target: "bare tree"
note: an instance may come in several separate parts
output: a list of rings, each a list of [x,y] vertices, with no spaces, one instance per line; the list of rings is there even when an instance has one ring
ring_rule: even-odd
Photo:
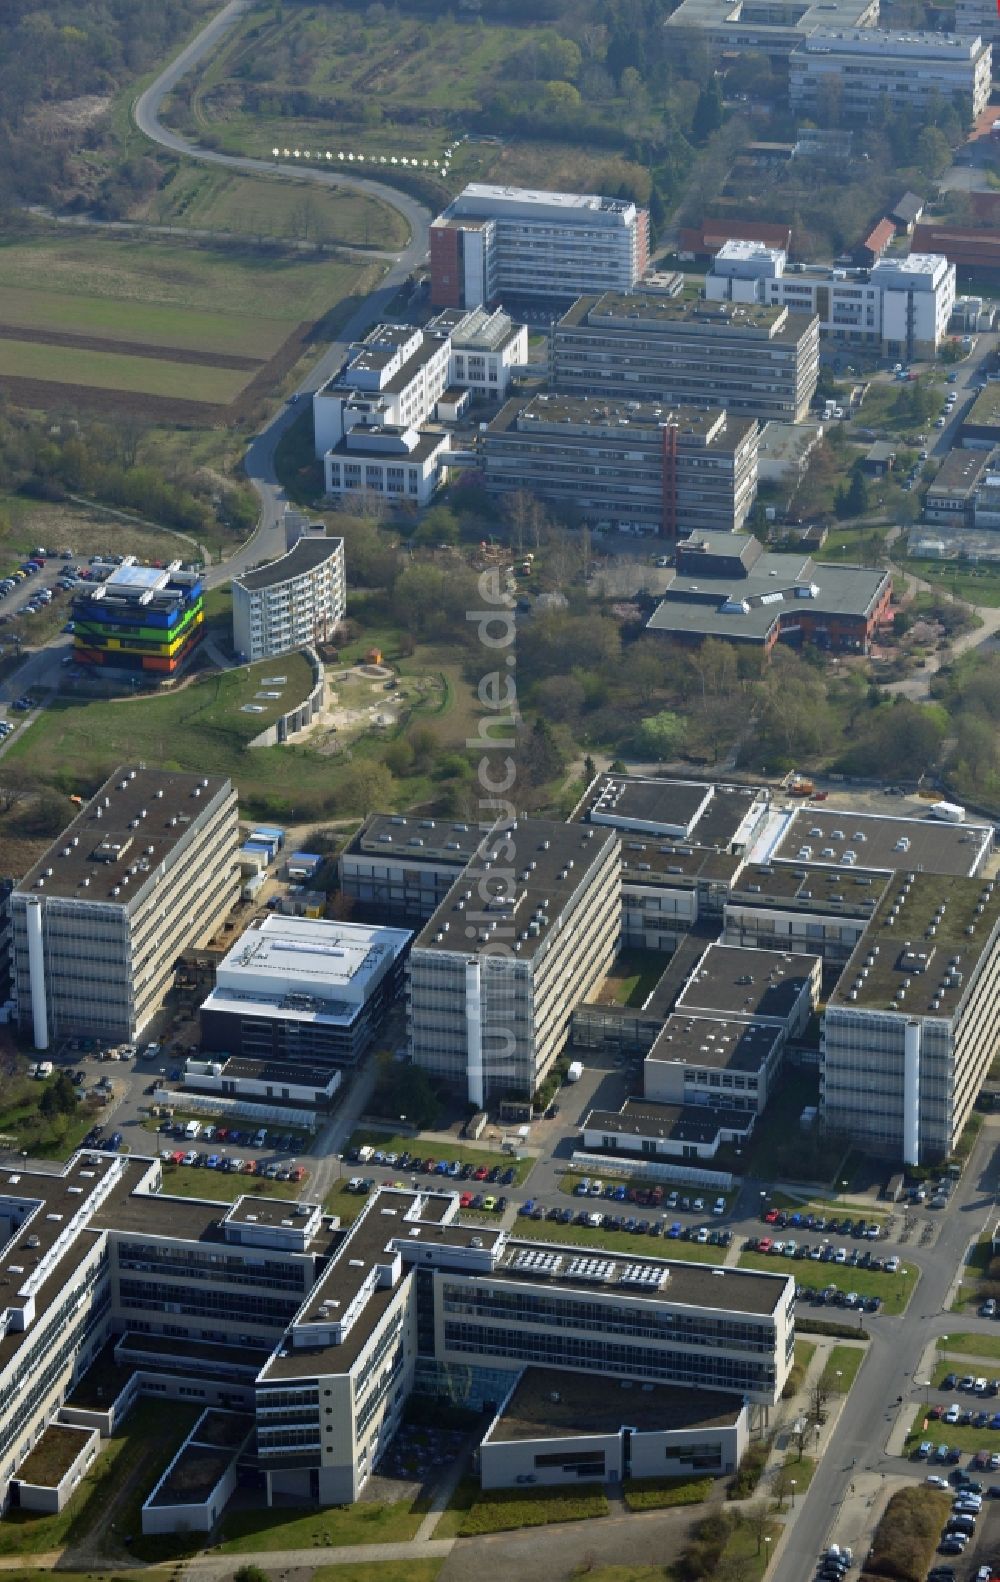
[[[742,1514],[743,1521],[756,1543],[756,1553],[760,1554],[764,1540],[770,1531],[771,1523],[771,1514],[765,1500],[759,1500],[750,1505]]]
[[[776,1464],[772,1472],[770,1480],[772,1495],[778,1512],[783,1510],[785,1501],[791,1492],[792,1480],[790,1470],[783,1461]]]
[[[811,1387],[809,1399],[809,1422],[819,1425],[825,1421],[825,1408],[828,1401],[830,1392],[821,1375]]]

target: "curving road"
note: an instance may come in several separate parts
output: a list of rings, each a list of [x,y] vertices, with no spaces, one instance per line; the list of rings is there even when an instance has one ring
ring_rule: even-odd
[[[343,327],[341,340],[331,343],[298,387],[297,395],[310,395],[335,373],[344,360],[348,346],[382,318],[391,299],[407,276],[426,259],[431,212],[419,201],[376,180],[202,148],[163,124],[159,116],[164,101],[184,76],[207,58],[250,7],[250,0],[231,0],[195,37],[135,101],[132,114],[137,127],[153,141],[180,155],[243,173],[283,177],[328,188],[351,188],[387,204],[402,215],[410,228],[410,240],[405,250],[396,256],[381,285],[371,293]],[[282,434],[298,414],[296,406],[284,406],[253,440],[243,461],[246,474],[261,498],[261,517],[254,535],[221,566],[210,569],[205,579],[211,587],[261,561],[272,558],[284,549],[281,521],[285,500],[274,467],[275,448]]]

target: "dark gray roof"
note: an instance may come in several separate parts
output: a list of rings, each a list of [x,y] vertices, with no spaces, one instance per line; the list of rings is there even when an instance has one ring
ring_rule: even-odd
[[[414,942],[413,951],[434,950],[472,955],[495,947],[495,941],[481,920],[471,925],[466,905],[472,900],[477,914],[490,912],[498,924],[513,932],[512,944],[521,959],[530,960],[546,942],[552,929],[561,926],[561,913],[609,846],[618,847],[617,833],[610,829],[531,818],[500,826],[483,839],[478,850]],[[511,905],[510,871],[516,880]]]
[[[625,1424],[641,1432],[733,1426],[744,1408],[740,1396],[697,1388],[684,1388],[606,1380],[602,1391],[595,1391],[592,1377],[587,1373],[576,1374],[561,1370],[527,1367],[484,1442],[497,1443],[574,1437],[579,1435],[615,1433]]]
[[[781,1030],[772,1024],[757,1023],[709,1017],[696,1017],[678,1011],[669,1017],[646,1058],[648,1062],[677,1063],[693,1067],[705,1067],[755,1074],[765,1066],[781,1035]]]
[[[911,191],[907,191],[898,201],[890,212],[890,217],[901,221],[907,224],[915,223],[919,218],[925,206],[924,200]]]
[[[992,826],[967,823],[954,825],[931,817],[909,818],[811,806],[795,810],[787,830],[774,849],[773,856],[792,863],[830,864],[847,878],[857,870],[924,870],[935,873],[968,876],[978,871],[992,846]]]
[[[299,539],[291,550],[276,560],[253,569],[234,579],[235,583],[248,592],[256,591],[276,586],[304,575],[314,570],[340,551],[344,540],[337,538],[322,538],[304,537]]]
[[[718,1108],[706,1105],[671,1105],[644,1098],[629,1099],[619,1111],[594,1109],[586,1116],[583,1123],[585,1131],[624,1135],[684,1143],[712,1144],[717,1142],[723,1130],[748,1134],[752,1129],[756,1114],[750,1110]]]
[[[784,1023],[793,1012],[803,991],[812,980],[818,960],[816,956],[717,944],[709,946],[677,1000],[676,1010],[689,1012],[702,1011],[752,1019],[771,1019]]]
[[[113,900],[124,908],[136,901],[176,845],[187,836],[193,821],[218,797],[229,791],[230,781],[222,776],[153,769],[121,767],[115,771],[33,866],[15,891],[44,897],[68,897],[80,902],[106,903]]]

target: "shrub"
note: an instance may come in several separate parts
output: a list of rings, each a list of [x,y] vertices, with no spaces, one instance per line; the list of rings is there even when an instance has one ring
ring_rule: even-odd
[[[624,1500],[628,1509],[635,1511],[701,1503],[709,1498],[712,1488],[712,1478],[650,1478],[626,1480],[623,1491]]]
[[[730,1499],[744,1499],[749,1497],[755,1490],[763,1472],[770,1450],[770,1439],[764,1439],[751,1444],[748,1448],[735,1475],[729,1485],[727,1492]]]
[[[922,1582],[932,1561],[941,1531],[949,1514],[950,1498],[947,1493],[922,1486],[902,1489],[893,1495],[875,1531],[865,1570],[873,1576],[893,1578],[898,1582]]]

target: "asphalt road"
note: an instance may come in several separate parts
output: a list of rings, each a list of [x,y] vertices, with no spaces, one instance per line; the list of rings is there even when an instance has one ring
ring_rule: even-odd
[[[163,102],[180,80],[212,53],[250,7],[250,0],[231,0],[178,55],[136,101],[132,111],[137,127],[153,141],[178,154],[238,172],[283,177],[328,188],[350,188],[386,203],[402,215],[410,228],[410,242],[391,265],[381,286],[369,295],[343,328],[342,338],[330,345],[299,385],[295,395],[307,398],[340,368],[349,346],[385,315],[386,308],[402,283],[427,258],[430,211],[416,199],[375,180],[246,156],[236,156],[201,147],[161,123],[160,114]],[[261,518],[256,532],[227,562],[206,572],[206,584],[213,587],[252,566],[275,557],[285,549],[280,523],[286,501],[275,472],[274,457],[279,438],[302,408],[290,403],[275,416],[250,444],[243,467],[261,500]]]
[[[816,1470],[807,1495],[774,1570],[771,1582],[805,1582],[814,1575],[816,1559],[822,1547],[834,1538],[837,1518],[847,1499],[852,1479],[860,1469],[910,1474],[922,1482],[926,1469],[885,1453],[885,1447],[896,1416],[897,1396],[912,1400],[914,1408],[925,1396],[915,1384],[923,1351],[932,1337],[953,1331],[958,1320],[947,1311],[950,1288],[970,1244],[994,1215],[999,1178],[995,1130],[987,1124],[948,1210],[944,1211],[935,1245],[906,1257],[921,1266],[921,1278],[907,1311],[898,1317],[882,1316],[870,1324],[871,1352],[865,1364],[863,1384],[849,1394],[828,1450]],[[960,1328],[996,1334],[996,1323],[963,1313]]]

